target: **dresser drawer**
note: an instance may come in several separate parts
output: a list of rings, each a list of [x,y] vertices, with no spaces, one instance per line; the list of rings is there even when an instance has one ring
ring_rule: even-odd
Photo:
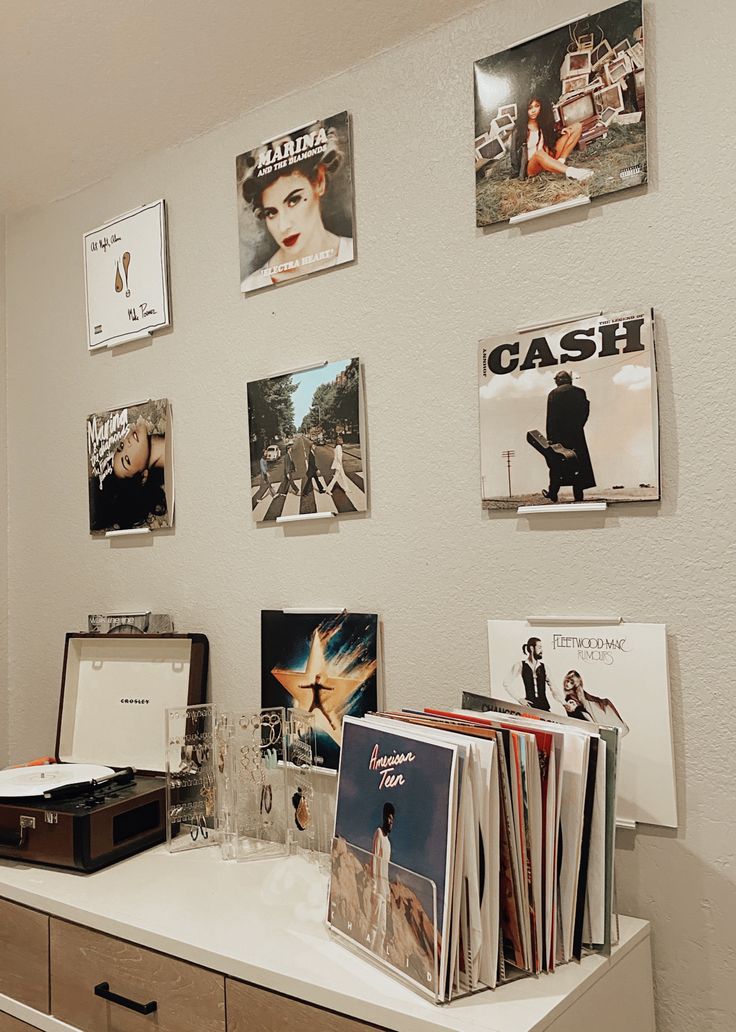
[[[227,978],[226,983],[227,1005],[227,1032],[285,1032],[297,1029],[301,1032],[376,1032],[378,1026],[365,1024],[324,1009]]]
[[[36,1032],[33,1027],[23,1022],[0,1011],[0,1032]]]
[[[49,1013],[49,919],[47,915],[4,900],[0,900],[0,993],[45,1013]]]
[[[86,1032],[143,1032],[154,1029],[158,1032],[225,1032],[224,977],[208,970],[76,925],[52,918],[51,923],[51,1003],[53,1016]],[[156,1009],[147,1014],[129,1008],[124,1001],[139,1005],[154,1004]],[[95,993],[97,986],[107,986],[99,991],[121,997],[123,1001],[111,1001]]]

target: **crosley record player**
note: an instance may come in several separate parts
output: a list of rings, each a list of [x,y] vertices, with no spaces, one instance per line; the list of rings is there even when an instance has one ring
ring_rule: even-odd
[[[208,667],[208,640],[203,634],[180,634],[104,636],[72,632],[66,635],[55,757],[57,764],[0,771],[0,857],[92,872],[166,840],[165,778],[165,710],[169,708],[200,704],[205,702]]]

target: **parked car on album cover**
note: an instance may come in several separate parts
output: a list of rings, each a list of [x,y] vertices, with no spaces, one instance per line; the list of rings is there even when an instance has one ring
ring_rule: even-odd
[[[265,455],[266,461],[270,463],[274,463],[278,461],[281,456],[281,452],[280,448],[276,445],[270,445],[266,450]]]

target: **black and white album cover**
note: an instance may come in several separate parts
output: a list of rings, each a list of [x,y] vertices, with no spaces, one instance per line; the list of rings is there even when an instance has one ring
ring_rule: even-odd
[[[475,62],[475,126],[476,224],[482,228],[526,213],[586,197],[595,198],[647,182],[647,152],[645,86],[645,59],[642,0],[629,0],[603,11],[591,14]]]
[[[345,111],[280,135],[238,156],[236,166],[239,225],[241,290],[246,294],[351,262],[354,257],[352,162],[349,113]]]
[[[592,501],[625,502],[658,500],[660,496],[659,439],[653,310],[642,307],[615,313],[596,314],[521,331],[481,342],[479,349],[479,380],[482,507],[507,510],[522,505]]]
[[[174,497],[170,406],[167,399],[158,399],[90,415],[87,420],[87,446],[90,531],[95,533],[144,527],[154,530],[173,525]]]

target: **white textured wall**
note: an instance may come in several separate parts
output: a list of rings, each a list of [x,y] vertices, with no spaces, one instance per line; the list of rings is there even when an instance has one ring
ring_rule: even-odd
[[[8,691],[8,581],[7,577],[8,545],[7,461],[6,379],[6,343],[5,324],[6,314],[5,291],[5,219],[0,215],[0,768],[7,763],[9,702]]]
[[[387,698],[390,704],[458,703],[462,688],[487,688],[486,616],[523,617],[531,612],[619,612],[632,620],[667,622],[671,638],[672,702],[682,823],[678,833],[643,828],[618,851],[621,908],[652,919],[660,1028],[669,1032],[725,1032],[735,1026],[734,923],[736,911],[730,634],[734,625],[732,394],[736,350],[731,330],[734,263],[731,48],[718,45],[736,29],[733,5],[662,0],[648,7],[648,102],[652,181],[648,190],[593,205],[589,213],[483,234],[474,229],[472,60],[580,12],[577,0],[539,0],[485,8],[309,90],[260,109],[205,137],[121,170],[113,179],[12,221],[8,237],[9,582],[12,758],[47,751],[53,741],[64,631],[83,626],[87,611],[143,606],[173,612],[179,628],[205,631],[211,639],[214,699],[238,705],[258,702],[260,608],[321,603],[378,610],[384,617]],[[552,518],[541,524],[482,515],[479,500],[476,340],[551,316],[651,301],[660,313],[658,345],[664,496],[661,504],[624,507],[591,524]],[[248,510],[245,381],[289,367],[358,353],[366,365],[373,512],[367,517],[296,529],[254,528]],[[239,296],[234,156],[274,132],[347,107],[354,114],[359,264],[245,300]],[[174,401],[178,484],[176,533],[113,545],[87,536],[84,417],[90,411],[166,394]],[[105,219],[162,195],[169,201],[174,329],[148,345],[88,357],[85,346],[81,234]]]

